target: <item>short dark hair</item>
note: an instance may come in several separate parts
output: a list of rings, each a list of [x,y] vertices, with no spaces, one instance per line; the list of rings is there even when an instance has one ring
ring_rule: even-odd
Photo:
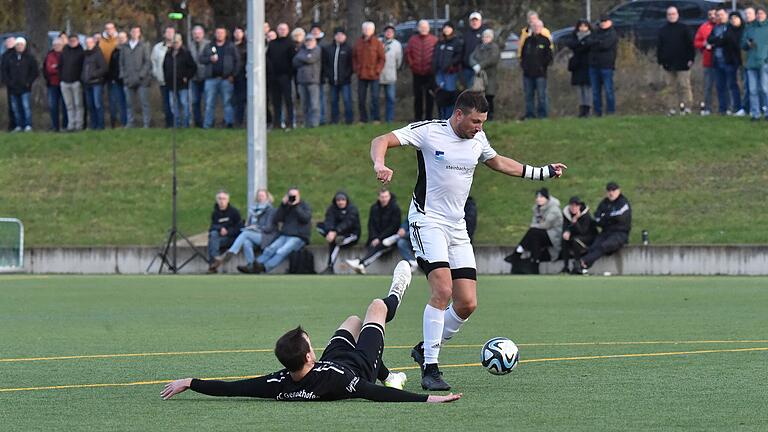
[[[489,109],[488,102],[482,92],[476,92],[465,90],[459,95],[455,104],[455,109],[461,110],[465,114],[474,110],[480,113],[487,113]]]
[[[310,351],[310,346],[305,337],[306,333],[300,325],[281,336],[276,343],[274,352],[280,363],[284,366],[291,372],[299,371],[304,367],[306,356]]]

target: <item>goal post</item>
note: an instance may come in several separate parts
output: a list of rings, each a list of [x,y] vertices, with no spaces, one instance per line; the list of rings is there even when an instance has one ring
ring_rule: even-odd
[[[17,272],[23,270],[24,248],[24,228],[23,224],[19,219],[13,218],[0,218],[0,273],[5,272]]]

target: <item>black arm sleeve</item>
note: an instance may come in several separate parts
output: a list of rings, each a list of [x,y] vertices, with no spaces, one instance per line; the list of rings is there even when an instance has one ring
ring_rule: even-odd
[[[195,392],[211,396],[238,397],[275,398],[278,393],[278,387],[267,384],[267,376],[237,381],[229,381],[207,380],[193,379],[190,388]]]
[[[377,385],[367,382],[360,381],[357,385],[357,391],[355,392],[353,397],[378,402],[426,402],[429,395],[418,394],[396,389]]]

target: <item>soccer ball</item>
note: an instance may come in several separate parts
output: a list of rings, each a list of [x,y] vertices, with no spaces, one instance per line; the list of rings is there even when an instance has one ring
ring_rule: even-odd
[[[481,353],[481,363],[491,374],[498,375],[504,375],[509,373],[517,366],[519,359],[519,351],[517,346],[511,340],[501,337],[497,337],[491,339],[484,344]]]

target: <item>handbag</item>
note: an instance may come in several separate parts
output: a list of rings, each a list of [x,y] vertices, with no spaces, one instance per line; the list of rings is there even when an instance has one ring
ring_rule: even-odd
[[[480,72],[476,73],[473,81],[472,85],[469,90],[472,92],[485,92],[488,86],[488,80],[486,72],[482,69]]]

